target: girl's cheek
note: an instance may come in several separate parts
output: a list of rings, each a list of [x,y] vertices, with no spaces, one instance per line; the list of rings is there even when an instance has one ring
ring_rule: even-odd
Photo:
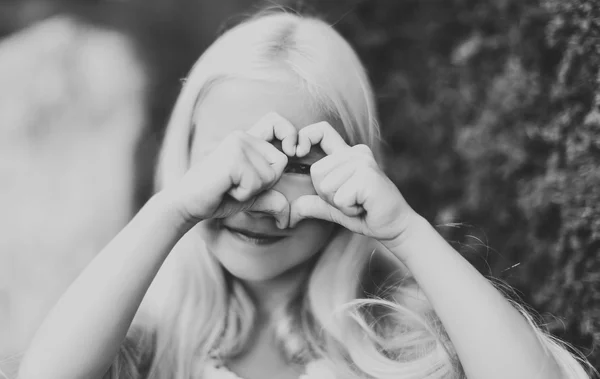
[[[204,241],[208,241],[212,239],[216,234],[219,230],[222,219],[207,219],[209,220],[204,220],[196,224],[193,229]]]
[[[308,195],[315,195],[316,193],[310,175],[290,174],[284,174],[273,188],[275,190],[282,193],[286,197],[289,202],[291,202],[301,196]]]

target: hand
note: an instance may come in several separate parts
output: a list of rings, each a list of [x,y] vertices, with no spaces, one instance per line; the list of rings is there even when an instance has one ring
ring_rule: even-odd
[[[274,113],[269,113],[246,132],[237,130],[225,138],[216,149],[198,163],[192,165],[179,183],[167,190],[178,212],[188,221],[199,221],[212,218],[224,218],[239,212],[248,210],[270,213],[275,217],[278,227],[283,228],[287,227],[289,220],[289,204],[284,195],[271,189],[281,176],[288,162],[287,155],[294,156],[297,139],[297,130],[289,121]],[[269,142],[275,138],[281,141],[284,154]]]
[[[365,145],[348,146],[342,138],[328,122],[322,122],[305,127],[299,131],[295,156],[302,157],[308,153],[313,145],[319,144],[327,156],[318,161],[311,166],[311,176],[317,195],[302,196],[291,202],[290,227],[293,227],[304,218],[316,218],[336,223],[354,232],[374,238],[387,245],[398,242],[416,214],[407,203],[397,188],[378,166],[370,149]]]

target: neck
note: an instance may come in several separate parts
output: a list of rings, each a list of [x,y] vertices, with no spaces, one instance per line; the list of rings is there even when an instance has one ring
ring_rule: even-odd
[[[309,261],[284,273],[274,278],[262,281],[245,281],[243,282],[256,304],[258,320],[261,323],[268,323],[276,312],[288,303],[297,293],[305,282],[310,270],[312,266]]]

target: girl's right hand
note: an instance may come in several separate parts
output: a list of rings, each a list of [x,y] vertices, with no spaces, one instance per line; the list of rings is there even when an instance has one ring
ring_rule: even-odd
[[[258,121],[249,131],[235,131],[226,137],[215,150],[198,162],[193,163],[180,182],[167,189],[171,203],[187,222],[196,222],[212,218],[223,218],[242,211],[268,212],[275,218],[279,228],[287,228],[289,221],[289,204],[284,195],[270,188],[280,179],[288,161],[287,155],[294,157],[297,139],[297,130],[289,121],[275,113],[269,113]],[[269,142],[275,139],[280,140],[284,154]]]

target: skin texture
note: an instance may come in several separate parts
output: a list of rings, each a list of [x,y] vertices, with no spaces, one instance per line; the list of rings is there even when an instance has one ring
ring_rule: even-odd
[[[302,373],[303,367],[292,365],[282,359],[277,348],[271,341],[272,331],[271,317],[275,309],[286,301],[304,280],[316,255],[326,244],[334,230],[334,223],[316,219],[304,219],[292,228],[279,229],[273,216],[266,212],[244,211],[225,218],[214,218],[202,221],[195,227],[202,235],[208,249],[227,270],[244,283],[256,301],[259,320],[251,346],[246,352],[227,363],[230,370],[248,379],[265,377],[296,378]],[[200,162],[218,146],[232,132],[249,129],[256,123],[269,117],[271,111],[287,119],[298,130],[324,119],[324,115],[316,110],[307,100],[305,95],[299,92],[292,85],[240,80],[223,82],[212,88],[195,110],[193,121],[197,129],[192,143],[191,158],[192,164]],[[281,178],[270,188],[283,194],[289,203],[303,196],[316,194],[309,171],[297,164],[313,164],[325,155],[317,146],[300,159],[293,155],[288,157],[288,165]],[[264,233],[286,236],[283,240],[271,245],[261,246],[242,241],[223,227],[258,230]],[[281,150],[281,143],[275,139],[272,143]]]
[[[314,188],[313,193],[297,193],[290,199],[289,224],[292,228],[316,219],[324,220],[341,225],[350,230],[378,240],[411,270],[442,321],[453,342],[468,378],[559,378],[560,374],[556,361],[549,357],[528,324],[500,293],[448,244],[439,235],[432,227],[410,208],[398,190],[377,165],[370,150],[365,145],[349,146],[328,122],[317,122],[298,130],[295,155],[301,158],[318,145],[327,156],[312,165],[310,178]],[[228,363],[229,367],[241,376],[250,379],[275,375],[292,378],[298,375],[281,361],[272,362],[272,357],[278,355],[266,337],[269,330],[268,325],[256,331],[258,336],[247,354]],[[311,256],[310,251],[304,249],[300,240],[298,245],[290,243],[283,259],[275,264],[267,261],[267,269],[261,273],[274,273],[283,268],[296,267]],[[213,232],[217,237],[212,244],[213,252],[227,268],[230,256],[242,260],[242,253],[219,241],[219,230]],[[260,261],[260,251],[255,260],[250,254],[246,262],[254,263]],[[287,98],[287,104],[294,104],[293,99]],[[440,263],[432,266],[431,261]]]
[[[287,364],[270,338],[272,327],[268,315],[296,289],[308,267],[306,263],[320,251],[336,224],[378,240],[411,271],[445,327],[468,378],[505,379],[560,378],[557,362],[548,355],[529,325],[498,291],[437,233],[434,228],[410,208],[398,190],[377,165],[370,150],[364,145],[348,146],[340,135],[289,86],[240,81],[214,90],[198,108],[194,122],[206,127],[206,139],[193,141],[192,166],[177,185],[156,195],[89,265],[64,295],[40,328],[23,362],[20,378],[99,378],[109,367],[119,348],[150,282],[175,243],[200,220],[199,230],[205,235],[210,250],[222,264],[248,286],[257,301],[259,317],[254,340],[245,354],[227,362],[229,368],[243,378],[297,378],[303,368]],[[281,144],[288,158],[264,138],[263,115],[274,110],[300,127],[289,126]],[[236,241],[222,226],[255,228],[287,237],[268,247]],[[320,151],[326,155],[311,167],[309,175],[291,168],[296,159],[305,160],[309,151]],[[239,201],[238,208],[227,211],[227,194]],[[295,151],[285,141],[290,134],[297,137]],[[261,121],[244,132],[246,119]],[[277,217],[267,209],[279,202]],[[277,227],[274,220],[283,215],[288,217]],[[281,200],[287,212],[281,212]]]
[[[286,281],[285,276],[298,277],[296,269],[304,264],[319,251],[323,248],[332,232],[333,224],[324,221],[313,219],[305,220],[294,228],[280,230],[276,225],[274,217],[266,212],[241,212],[225,218],[212,219],[201,222],[199,226],[209,250],[231,274],[251,285],[254,284],[262,288],[277,287],[268,285],[265,281],[275,280],[279,282]],[[278,84],[241,80],[223,82],[212,88],[196,109],[193,121],[197,129],[192,145],[191,159],[193,164],[212,151],[228,135],[235,131],[248,129],[270,112],[275,112],[288,120],[299,130],[305,126],[322,120],[324,115],[314,110],[303,95],[288,84]],[[289,156],[288,170],[271,189],[281,192],[290,203],[302,195],[316,194],[309,172],[301,170],[294,166],[296,159]],[[287,236],[283,240],[271,245],[264,246],[251,244],[241,241],[222,226],[258,230],[264,233]],[[312,164],[322,157],[323,153],[313,149],[312,154],[297,161],[303,164]]]

